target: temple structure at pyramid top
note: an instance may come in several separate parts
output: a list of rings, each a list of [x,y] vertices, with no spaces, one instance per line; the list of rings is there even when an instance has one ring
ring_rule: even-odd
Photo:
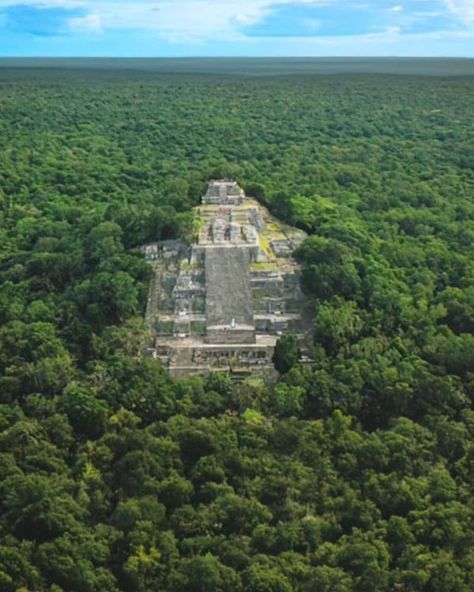
[[[202,200],[202,204],[234,205],[241,205],[245,198],[244,192],[234,180],[228,179],[222,179],[218,180],[211,180],[208,186],[207,191]]]
[[[155,271],[150,288],[147,310],[147,321],[155,336],[152,354],[169,368],[171,375],[181,376],[218,370],[229,371],[236,375],[251,373],[269,374],[273,372],[272,355],[278,336],[289,330],[304,338],[305,326],[302,315],[304,301],[299,282],[300,269],[291,254],[305,237],[305,233],[281,223],[254,199],[247,196],[234,179],[211,180],[200,204],[195,210],[198,231],[189,246],[175,241],[164,241],[145,246],[145,255]]]

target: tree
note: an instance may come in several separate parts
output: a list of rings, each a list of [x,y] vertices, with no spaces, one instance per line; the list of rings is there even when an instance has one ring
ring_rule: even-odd
[[[297,337],[292,334],[285,334],[277,341],[272,359],[272,360],[277,371],[281,374],[285,374],[295,365],[299,358],[300,353],[299,352]]]
[[[67,416],[71,424],[78,433],[89,438],[96,438],[101,435],[105,427],[108,408],[106,403],[98,397],[92,388],[71,382],[64,391],[60,399],[60,407]]]
[[[360,315],[357,304],[352,301],[345,301],[343,298],[337,297],[333,300],[317,306],[314,321],[314,341],[324,346],[326,350],[329,354],[335,354],[340,348],[344,347],[348,349],[349,345],[357,338],[363,327],[363,321]]]
[[[237,573],[229,567],[225,566],[214,556],[210,553],[203,555],[199,555],[183,562],[180,571],[182,577],[181,581],[178,585],[178,589],[184,592],[207,592],[211,590],[218,592],[225,592],[232,590],[238,592],[242,589],[240,579]]]
[[[165,515],[165,507],[152,496],[145,496],[141,498],[130,498],[119,502],[113,513],[112,519],[115,526],[123,532],[128,532],[134,529],[139,521],[148,521],[154,525],[159,525],[162,521]]]
[[[71,485],[64,478],[62,483],[57,479],[40,475],[24,475],[20,474],[9,477],[3,481],[0,494],[5,514],[5,520],[11,530],[21,538],[34,539],[41,541],[47,540],[58,536],[65,532],[72,532],[77,526],[79,521],[84,518],[85,512],[78,505],[65,488]]]
[[[353,579],[343,570],[339,568],[324,565],[315,568],[311,573],[311,581],[315,592],[351,592],[354,590],[353,583]]]
[[[272,392],[271,399],[271,403],[277,413],[282,416],[299,416],[303,409],[304,405],[305,390],[301,387],[295,386],[290,386],[284,383],[279,383]]]
[[[275,568],[255,563],[249,567],[244,574],[245,590],[252,592],[292,592],[292,587],[285,575]]]

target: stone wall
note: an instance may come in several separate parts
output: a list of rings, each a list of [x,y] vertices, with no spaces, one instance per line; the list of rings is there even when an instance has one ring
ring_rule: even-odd
[[[256,337],[255,327],[251,325],[243,327],[239,326],[234,327],[230,326],[207,326],[206,333],[206,342],[209,343],[232,344],[251,344],[255,343]]]

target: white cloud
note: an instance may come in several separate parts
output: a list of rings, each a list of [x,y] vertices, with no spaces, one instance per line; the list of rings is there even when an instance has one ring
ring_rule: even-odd
[[[401,5],[397,5],[390,7],[388,10],[388,12],[395,13],[399,13],[403,11],[404,9],[405,8]]]
[[[101,18],[99,14],[92,13],[82,17],[73,18],[68,21],[69,28],[73,31],[77,32],[96,33],[103,33]]]
[[[124,3],[111,3],[99,0],[91,3],[94,11],[101,14],[104,28],[127,28],[158,31],[165,38],[220,40],[237,38],[241,36],[240,29],[243,25],[252,25],[260,22],[270,15],[280,5],[327,5],[341,0],[223,0],[218,4],[213,0],[160,0],[152,2]]]
[[[135,2],[127,0],[0,0],[0,7],[18,4],[24,4],[45,7],[82,8],[92,14],[72,20],[71,24],[73,28],[88,30],[131,30],[154,31],[162,37],[171,41],[189,41],[234,40],[242,37],[240,31],[242,27],[259,23],[267,17],[281,5],[301,5],[322,6],[344,2],[346,0],[222,0],[218,3],[214,0],[139,0]]]
[[[468,25],[474,25],[474,0],[444,0],[447,7],[456,17],[460,19]]]
[[[235,16],[235,21],[240,24],[245,25],[250,25],[254,24],[260,20],[261,19],[261,15],[252,15],[250,14],[240,13]]]

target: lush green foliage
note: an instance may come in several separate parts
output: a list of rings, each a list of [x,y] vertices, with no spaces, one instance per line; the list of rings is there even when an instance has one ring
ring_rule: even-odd
[[[149,72],[5,71],[0,71],[0,194],[2,210],[0,275],[0,588],[6,592],[224,591],[261,592],[468,592],[474,589],[474,374],[474,231],[472,133],[473,79],[374,76],[280,77],[253,78],[157,75]],[[315,364],[294,365],[291,346],[281,351],[286,373],[278,384],[268,388],[253,380],[238,385],[221,375],[173,382],[158,364],[142,354],[148,338],[142,322],[149,272],[138,247],[146,241],[191,234],[191,206],[197,203],[209,176],[231,175],[284,219],[307,230],[310,236],[298,252],[314,318]]]
[[[273,356],[273,363],[277,371],[282,374],[286,373],[297,363],[300,358],[300,352],[298,346],[298,341],[296,336],[290,333],[284,335],[278,339]]]

